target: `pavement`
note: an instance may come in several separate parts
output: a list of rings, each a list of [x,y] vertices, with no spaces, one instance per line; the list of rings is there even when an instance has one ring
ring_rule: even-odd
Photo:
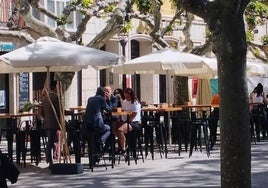
[[[11,188],[19,187],[20,188],[48,188],[53,187],[74,188],[85,188],[89,187],[100,188],[104,188],[139,187],[153,187],[157,188],[162,187],[220,187],[220,149],[218,145],[212,150],[209,158],[206,153],[207,152],[194,151],[192,156],[190,158],[188,152],[182,151],[179,157],[178,152],[174,151],[175,147],[169,145],[169,152],[167,158],[161,158],[158,152],[155,153],[155,158],[153,161],[150,155],[143,162],[140,158],[137,163],[137,164],[132,160],[129,167],[122,159],[118,165],[118,160],[112,169],[109,163],[106,159],[107,167],[106,171],[103,160],[100,161],[99,165],[95,167],[93,172],[90,171],[87,158],[82,158],[82,164],[84,164],[84,171],[82,174],[66,175],[56,175],[51,173],[44,159],[37,165],[27,162],[26,167],[18,166],[20,173],[19,178],[17,183],[12,185],[8,181],[8,186]],[[252,188],[264,188],[268,187],[268,141],[263,141],[256,144],[252,144]],[[0,148],[5,147],[1,143]]]

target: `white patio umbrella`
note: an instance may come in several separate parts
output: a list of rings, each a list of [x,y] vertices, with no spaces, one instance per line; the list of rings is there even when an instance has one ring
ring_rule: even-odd
[[[176,50],[172,49],[163,49],[131,60],[119,65],[113,66],[114,73],[125,74],[156,74],[175,75],[191,77],[204,78],[210,78],[217,74],[217,62],[212,62],[216,60],[207,58],[188,53],[180,52]],[[169,104],[169,89],[167,89],[167,101]],[[169,88],[169,82],[167,78],[167,88]]]
[[[268,76],[268,64],[264,63],[260,62],[262,61],[257,60],[247,59],[247,65],[246,69],[248,77],[249,76]]]
[[[99,69],[104,68],[108,66],[117,64],[121,61],[125,61],[123,58],[116,54],[95,49],[61,41],[57,39],[49,37],[41,37],[33,43],[10,52],[0,56],[0,61],[5,62],[0,64],[0,73],[25,72],[44,72],[48,71],[55,72],[69,72],[81,70],[82,68],[86,68],[89,66]]]
[[[213,60],[199,56],[188,53],[180,52],[176,50],[172,49],[164,49],[130,60],[123,64],[118,65],[113,67],[114,73],[125,74],[164,74],[186,76],[191,76],[205,78],[212,77],[216,72],[217,68],[217,64],[212,62]]]
[[[211,98],[212,100],[210,85],[209,79],[198,79],[197,92],[196,100],[196,104],[211,104]]]
[[[212,97],[211,94],[210,84],[208,79],[198,79],[197,96],[196,100],[196,104],[210,104],[211,102]],[[257,76],[262,76],[260,77],[267,76],[268,76],[268,65],[258,60],[247,59],[247,61],[246,72],[248,77]],[[217,62],[215,58],[212,59],[211,63],[216,65],[216,69],[217,67]],[[215,75],[217,75],[216,72]]]
[[[47,82],[48,84],[50,79],[49,72],[75,72],[88,67],[91,66],[97,69],[102,69],[107,67],[113,65],[124,62],[124,57],[116,54],[96,49],[78,45],[61,41],[55,38],[49,37],[41,37],[35,41],[35,42],[0,56],[0,73],[27,72],[47,72]]]

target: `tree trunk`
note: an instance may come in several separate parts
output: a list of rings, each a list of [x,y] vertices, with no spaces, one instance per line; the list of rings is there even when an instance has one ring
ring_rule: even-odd
[[[221,154],[221,187],[225,188],[236,187],[251,187],[251,146],[249,124],[249,115],[248,96],[246,78],[246,48],[247,50],[243,17],[240,15],[230,14],[223,14],[219,21],[222,25],[216,30],[212,31],[214,47],[218,62],[219,89],[220,101],[220,122]]]
[[[188,77],[175,76],[174,79],[174,103],[177,104],[181,105],[185,103],[183,102],[189,101],[188,83]]]

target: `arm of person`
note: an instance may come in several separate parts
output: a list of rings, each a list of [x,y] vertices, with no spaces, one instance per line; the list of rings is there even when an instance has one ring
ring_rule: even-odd
[[[132,112],[129,116],[129,122],[132,122],[135,117],[136,117],[137,113],[138,112]]]
[[[111,112],[113,108],[111,107],[113,106],[108,105],[104,98],[101,99],[101,104],[102,110],[106,111],[107,112]]]
[[[249,98],[249,102],[251,102],[252,104],[253,100],[254,91],[250,93]]]
[[[110,104],[112,108],[116,108],[118,105],[118,101],[117,97],[112,94],[110,100],[111,100],[111,104]]]
[[[265,93],[264,92],[262,93],[263,99],[263,103],[266,104],[268,103],[268,101]]]

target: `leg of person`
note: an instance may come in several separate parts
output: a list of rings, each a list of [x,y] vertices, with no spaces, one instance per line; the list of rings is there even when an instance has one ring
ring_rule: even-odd
[[[98,150],[100,151],[101,149],[102,151],[105,146],[106,141],[108,137],[109,137],[111,132],[110,131],[110,126],[105,124],[102,125],[97,127],[96,130],[95,130],[98,136],[97,136],[98,138],[97,143],[99,143],[100,148]]]
[[[217,119],[213,119],[211,123],[212,123],[211,126],[211,150],[214,146],[216,141],[217,129],[217,124],[218,120]]]
[[[110,131],[110,126],[106,124],[104,124],[103,129],[103,135],[101,136],[101,140],[103,144],[105,144],[107,139],[110,135],[111,131],[110,133],[111,129]]]
[[[56,135],[57,130],[48,130],[48,140],[46,150],[46,162],[50,164],[48,165],[52,165],[53,164],[52,155],[52,150],[51,152],[52,148],[53,150],[54,142]]]
[[[126,139],[125,134],[126,134],[131,131],[133,130],[132,126],[127,124],[128,123],[125,123],[121,125],[118,129],[119,132],[120,130],[120,134],[118,138],[119,140],[121,139],[120,143],[122,146],[122,150],[125,151],[126,147]]]
[[[0,187],[3,188],[8,188],[6,179],[0,179]]]
[[[53,158],[57,160],[59,159],[60,153],[60,142],[61,132],[59,129],[56,134],[55,141],[54,140],[53,154]]]

